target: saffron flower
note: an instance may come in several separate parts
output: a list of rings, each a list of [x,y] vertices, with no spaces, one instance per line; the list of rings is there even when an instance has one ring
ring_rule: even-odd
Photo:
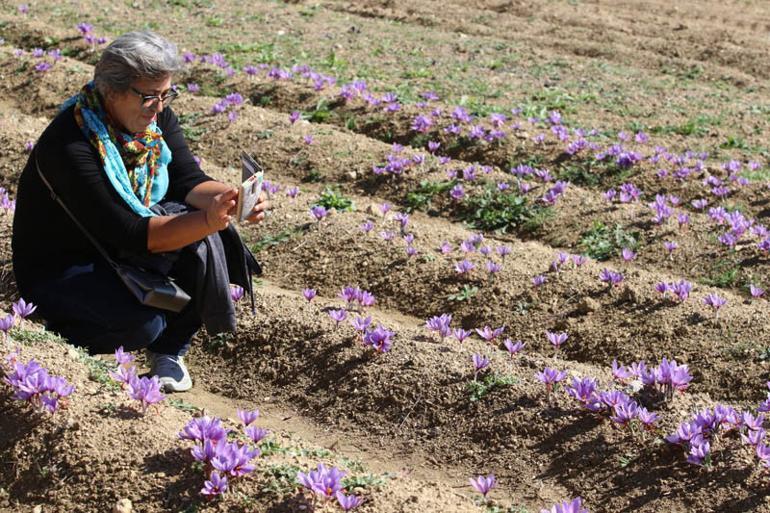
[[[378,325],[375,329],[367,331],[364,336],[364,345],[369,346],[376,351],[380,353],[385,353],[390,351],[393,342],[392,339],[395,335],[395,333],[385,328],[381,325]]]
[[[347,311],[344,309],[332,309],[327,312],[330,318],[335,321],[337,327],[343,321],[347,318]]]
[[[0,317],[0,331],[2,331],[4,335],[4,339],[7,339],[8,331],[14,326],[15,322],[15,317],[10,314],[4,317]]]
[[[471,478],[469,480],[470,485],[479,493],[481,493],[486,500],[487,495],[496,485],[496,478],[494,474],[489,474],[487,477],[479,476],[475,479]]]
[[[718,318],[718,313],[721,308],[727,303],[727,300],[715,294],[708,294],[703,300],[704,304],[708,305],[714,310],[715,314],[715,318]]]
[[[316,297],[317,293],[315,289],[311,288],[306,288],[304,289],[303,289],[302,293],[304,297],[308,302],[312,302],[312,300]]]
[[[313,493],[321,497],[328,498],[334,497],[343,488],[342,479],[347,473],[334,467],[328,468],[322,464],[318,464],[317,469],[307,473],[297,472],[297,482]]]
[[[228,481],[226,476],[222,475],[217,471],[213,469],[208,480],[204,482],[204,488],[199,492],[203,495],[211,497],[224,494],[228,489]]]
[[[546,389],[548,394],[552,392],[554,384],[555,384],[563,380],[566,376],[565,372],[554,369],[549,368],[545,368],[544,370],[536,375],[537,379],[546,385]]]
[[[190,440],[201,444],[208,440],[215,441],[226,440],[228,432],[228,430],[222,427],[220,419],[205,416],[194,418],[188,422],[179,434],[179,438],[183,440]]]
[[[485,326],[481,329],[475,329],[476,333],[487,342],[491,342],[492,341],[503,333],[505,328],[504,326],[499,328],[493,329],[489,326]]]
[[[368,234],[374,227],[374,223],[370,220],[366,221],[360,225],[360,228],[363,232]]]
[[[12,309],[15,315],[22,319],[26,318],[32,314],[38,307],[32,303],[28,303],[21,297],[17,302],[12,304]]]
[[[763,296],[765,292],[766,291],[762,288],[751,283],[749,287],[752,298],[758,298]]]
[[[356,508],[362,504],[365,498],[359,496],[351,495],[345,495],[341,490],[336,492],[335,496],[339,505],[343,511],[350,511]]]
[[[145,414],[149,406],[156,404],[165,399],[165,395],[161,391],[158,376],[154,376],[150,379],[144,377],[136,378],[128,383],[127,392],[130,398],[139,401],[143,414]]]
[[[326,208],[320,205],[314,205],[310,210],[311,213],[316,220],[320,222],[323,219],[328,216],[328,212]]]
[[[547,282],[547,277],[544,275],[538,275],[534,277],[533,277],[531,281],[532,281],[533,287],[537,288],[541,286]]]
[[[477,377],[479,372],[487,368],[490,364],[490,359],[483,355],[476,353],[472,355],[472,360],[474,367],[474,381]]]
[[[125,352],[122,345],[115,350],[114,355],[117,362],[119,366],[126,366],[130,363],[135,359],[134,355]]]
[[[289,117],[290,124],[292,124],[293,125],[296,121],[300,119],[301,115],[302,114],[298,111],[292,111]]]
[[[230,295],[233,302],[237,302],[244,297],[244,289],[241,287],[237,285],[230,285]]]
[[[582,506],[582,498],[578,497],[570,501],[565,501],[561,503],[553,505],[550,509],[541,509],[540,513],[589,513],[587,509]]]
[[[621,255],[624,261],[632,261],[636,259],[637,255],[634,251],[628,248],[623,248]]]
[[[240,420],[244,426],[248,426],[257,420],[259,416],[259,410],[248,411],[246,410],[237,409],[237,415]]]
[[[269,431],[263,428],[255,426],[249,426],[244,429],[246,435],[255,443],[259,444],[258,443],[269,435]]]
[[[625,279],[622,274],[610,270],[604,267],[600,273],[599,277],[600,281],[608,284],[610,288],[619,284]]]
[[[468,330],[465,330],[461,328],[455,328],[452,332],[453,335],[458,342],[461,343],[472,335],[472,332]]]
[[[554,332],[546,331],[546,336],[549,342],[553,345],[556,350],[560,349],[561,345],[566,342],[569,337],[566,332],[560,332],[558,333]]]
[[[307,145],[312,145],[314,140],[312,135],[305,135],[303,138],[304,143]]]
[[[443,314],[441,315],[432,317],[426,321],[426,326],[430,331],[435,332],[439,335],[441,341],[452,333],[450,325],[452,320],[452,314]]]
[[[465,259],[458,263],[454,265],[455,271],[459,274],[467,274],[475,268],[475,265],[469,261]]]
[[[504,340],[503,344],[511,356],[512,358],[520,352],[523,348],[525,344],[520,340],[514,342],[509,338]]]

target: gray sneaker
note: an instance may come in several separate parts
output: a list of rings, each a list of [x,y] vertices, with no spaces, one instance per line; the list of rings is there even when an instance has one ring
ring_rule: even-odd
[[[148,362],[151,368],[149,376],[158,376],[161,387],[164,392],[179,392],[186,391],[192,388],[192,380],[181,356],[161,354],[147,351]]]

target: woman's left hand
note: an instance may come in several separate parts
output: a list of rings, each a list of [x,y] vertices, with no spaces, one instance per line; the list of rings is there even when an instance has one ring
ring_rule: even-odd
[[[250,223],[258,223],[264,220],[268,210],[270,208],[270,204],[267,200],[266,196],[264,192],[262,192],[257,203],[254,207],[251,214],[247,217],[246,221]]]

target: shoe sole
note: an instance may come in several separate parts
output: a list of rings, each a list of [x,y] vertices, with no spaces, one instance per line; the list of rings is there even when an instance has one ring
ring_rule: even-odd
[[[165,393],[172,392],[182,392],[190,390],[192,387],[192,381],[189,377],[180,381],[173,380],[172,378],[159,378],[159,383],[161,388]]]

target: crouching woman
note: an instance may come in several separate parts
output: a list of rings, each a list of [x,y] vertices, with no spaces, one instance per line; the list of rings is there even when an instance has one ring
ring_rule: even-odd
[[[152,32],[131,32],[119,37],[105,49],[95,69],[94,78],[67,102],[39,139],[20,178],[12,240],[14,272],[21,295],[35,303],[48,328],[94,353],[110,353],[120,346],[127,350],[147,349],[152,374],[158,376],[166,391],[184,391],[193,385],[183,359],[193,336],[203,324],[211,334],[235,330],[235,313],[228,285],[235,282],[251,293],[251,274],[260,268],[231,225],[238,191],[205,175],[191,153],[170,105],[178,94],[171,81],[182,66],[175,45]],[[129,264],[171,279],[192,298],[179,312],[143,304],[121,280],[107,259]],[[259,223],[264,217],[268,204],[262,197],[247,220]]]

